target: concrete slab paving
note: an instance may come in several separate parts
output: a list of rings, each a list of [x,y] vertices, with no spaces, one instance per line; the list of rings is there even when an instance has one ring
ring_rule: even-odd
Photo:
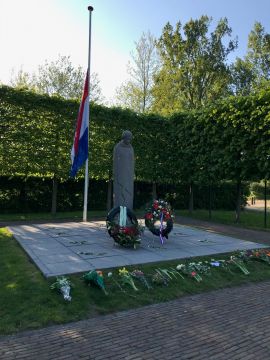
[[[105,222],[96,221],[94,222],[72,222],[25,225],[9,226],[10,230],[21,246],[32,259],[43,274],[47,277],[83,272],[94,269],[101,269],[177,259],[182,259],[190,257],[222,253],[231,251],[267,247],[267,245],[256,243],[218,234],[210,230],[204,230],[176,224],[162,246],[158,237],[153,235],[146,229],[142,236],[141,245],[137,250],[124,248],[114,243],[113,239],[107,233]]]

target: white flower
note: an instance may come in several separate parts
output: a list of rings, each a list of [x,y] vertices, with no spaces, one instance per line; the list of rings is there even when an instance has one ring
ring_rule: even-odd
[[[179,270],[181,270],[184,266],[184,264],[180,264],[178,265],[177,265],[176,269]]]
[[[114,274],[111,272],[110,272],[108,273],[108,277],[110,277]]]

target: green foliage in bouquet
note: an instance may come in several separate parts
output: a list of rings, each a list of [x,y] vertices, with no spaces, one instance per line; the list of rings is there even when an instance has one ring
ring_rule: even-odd
[[[102,271],[93,270],[83,275],[83,279],[86,283],[86,284],[98,287],[99,288],[103,291],[105,295],[108,295],[108,293],[105,288]]]

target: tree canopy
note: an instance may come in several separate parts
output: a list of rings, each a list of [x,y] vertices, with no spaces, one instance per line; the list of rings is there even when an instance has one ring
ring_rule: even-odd
[[[232,88],[234,93],[238,95],[247,95],[262,88],[269,88],[270,84],[270,34],[266,33],[264,27],[258,22],[256,22],[248,37],[248,45],[247,52],[243,59],[237,58],[231,68],[232,72]]]
[[[46,60],[44,64],[39,66],[37,73],[30,74],[20,69],[17,74],[14,74],[10,82],[13,87],[20,88],[26,88],[41,94],[47,94],[51,96],[59,96],[65,99],[79,99],[81,98],[83,86],[85,78],[85,73],[81,66],[75,67],[72,63],[69,56],[63,56],[59,55],[56,61],[49,62]],[[91,89],[90,94],[90,100],[99,103],[103,101],[103,97],[101,91],[100,82],[97,73],[92,73],[90,77],[90,85]]]
[[[135,52],[130,53],[132,60],[128,65],[128,71],[130,79],[124,83],[117,89],[116,94],[117,102],[120,106],[129,108],[136,112],[143,113],[149,111],[152,105],[152,96],[151,91],[153,84],[153,80],[154,76],[157,71],[159,64],[158,56],[155,43],[155,39],[149,31],[147,33],[143,33],[138,42],[135,42]]]
[[[153,105],[153,110],[165,115],[175,112],[182,109],[196,109],[216,99],[228,94],[228,86],[230,79],[230,75],[229,68],[226,62],[228,56],[237,46],[236,40],[230,40],[224,46],[225,38],[231,35],[232,30],[229,26],[226,18],[220,19],[215,29],[209,34],[209,29],[212,19],[207,16],[203,16],[197,20],[191,20],[182,27],[181,21],[177,23],[175,29],[169,22],[164,28],[161,36],[157,43],[161,58],[161,68],[155,78],[155,83],[153,89],[154,102]]]

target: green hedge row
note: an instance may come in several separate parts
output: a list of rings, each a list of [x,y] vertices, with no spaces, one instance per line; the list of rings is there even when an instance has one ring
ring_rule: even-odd
[[[195,191],[197,186],[203,185],[213,187],[217,187],[225,181],[231,181],[237,185],[236,198],[231,203],[240,209],[242,183],[246,181],[256,181],[270,177],[270,91],[264,91],[253,96],[241,97],[232,97],[195,112],[174,114],[170,119],[151,114],[143,115],[117,108],[109,108],[92,104],[90,110],[89,176],[92,181],[97,180],[108,181],[112,176],[112,159],[113,147],[120,139],[122,131],[126,129],[131,130],[134,136],[133,145],[136,157],[135,166],[136,182],[165,184],[165,186],[184,187],[192,187]],[[69,183],[70,155],[79,103],[58,98],[35,94],[29,91],[15,89],[0,85],[0,176],[14,177],[19,176],[46,179],[55,179],[60,185],[64,182]],[[68,206],[68,201],[61,200],[61,190],[58,194],[58,209]],[[194,195],[195,207],[199,200]],[[83,178],[83,169],[78,175]],[[181,200],[179,205],[184,204],[186,200]]]
[[[26,179],[22,177],[0,177],[0,205],[1,213],[50,212],[51,208],[52,188],[52,180],[47,178],[43,179],[39,177],[30,177]],[[209,208],[211,200],[211,209],[224,209],[231,210],[235,208],[236,188],[235,184],[228,182],[211,187],[195,185],[194,190],[194,207],[198,209]],[[74,211],[83,209],[83,195],[84,179],[76,180],[70,180],[63,182],[58,185],[58,198],[57,207],[58,211]],[[174,209],[185,209],[188,207],[189,195],[189,185],[157,184],[157,193],[158,197],[169,201]],[[90,180],[89,189],[89,201],[88,208],[98,210],[106,210],[107,204],[108,182],[101,180]],[[145,209],[147,204],[152,198],[152,184],[138,181],[134,185],[134,209]],[[243,194],[242,198],[244,203],[248,190],[247,186],[242,188]]]
[[[94,105],[91,106],[89,160],[90,178],[108,180],[111,176],[113,147],[119,140],[124,129],[130,129],[134,135],[133,145],[136,157],[136,180],[153,181],[161,183],[180,183],[199,182],[210,183],[222,180],[254,180],[268,178],[270,173],[270,91],[247,97],[233,97],[196,112],[177,114],[170,118],[163,118],[157,115],[139,115],[131,111]],[[0,128],[1,138],[0,147],[1,175],[48,176],[68,180],[70,165],[70,150],[72,145],[76,118],[79,106],[77,102],[37,94],[4,86],[0,86]]]

